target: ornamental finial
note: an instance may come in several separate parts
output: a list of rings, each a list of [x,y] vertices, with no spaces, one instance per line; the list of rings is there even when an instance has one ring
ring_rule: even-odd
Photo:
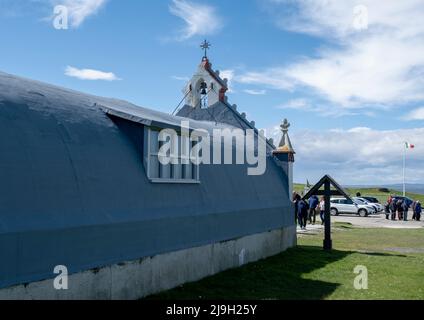
[[[294,154],[296,153],[295,152],[291,143],[290,138],[288,132],[291,125],[287,119],[284,119],[282,124],[280,126],[281,129],[283,134],[278,148],[272,153],[277,154],[286,153],[291,154],[290,159],[290,161],[294,161],[293,153]]]
[[[289,120],[285,119],[284,120],[280,127],[282,129],[283,133],[287,133],[291,125],[288,121]]]

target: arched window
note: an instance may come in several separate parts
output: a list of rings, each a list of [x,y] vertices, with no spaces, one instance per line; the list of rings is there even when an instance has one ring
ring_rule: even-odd
[[[207,108],[208,106],[208,94],[210,90],[206,81],[202,78],[197,81],[194,94],[195,94],[194,105],[195,108],[199,107],[202,108]]]
[[[201,85],[200,90],[201,102],[200,104],[201,108],[207,108],[208,106],[208,93],[209,91],[208,86],[206,82],[202,82]]]

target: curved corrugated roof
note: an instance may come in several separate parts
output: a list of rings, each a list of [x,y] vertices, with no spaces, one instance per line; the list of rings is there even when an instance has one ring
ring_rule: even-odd
[[[61,264],[67,265],[71,273],[157,254],[222,241],[275,229],[294,224],[286,174],[271,158],[267,158],[267,170],[263,176],[247,176],[247,165],[201,165],[199,185],[153,184],[147,179],[143,165],[143,127],[141,122],[109,117],[102,108],[107,108],[152,121],[168,124],[178,123],[181,118],[136,106],[124,101],[93,96],[5,74],[0,72],[0,246],[1,250],[0,287],[39,280],[52,277],[53,266]],[[216,123],[195,121],[195,125],[211,129]]]

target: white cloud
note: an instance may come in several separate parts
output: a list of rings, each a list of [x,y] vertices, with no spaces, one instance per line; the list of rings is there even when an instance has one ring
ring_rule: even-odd
[[[221,79],[227,79],[228,92],[231,93],[233,93],[234,92],[233,87],[233,82],[235,75],[235,71],[231,69],[225,69],[227,70],[222,70],[219,75]]]
[[[297,99],[291,100],[277,107],[277,108],[282,109],[290,109],[304,111],[308,111],[312,109],[311,102],[305,99],[301,98]]]
[[[343,116],[348,116],[358,115],[358,113],[348,108],[329,108],[327,104],[321,104],[315,103],[308,99],[302,98],[294,99],[282,104],[276,107],[277,109],[286,110],[294,110],[304,112],[311,112],[318,113],[322,117],[330,117],[337,118]],[[370,116],[374,115],[370,112],[366,113]]]
[[[70,23],[73,28],[78,28],[88,17],[98,13],[99,10],[103,7],[107,0],[50,0],[54,6],[61,5],[67,7],[69,16],[68,18]]]
[[[106,72],[90,69],[78,69],[74,67],[68,65],[65,71],[65,75],[77,78],[81,80],[99,80],[112,81],[121,80],[114,73],[110,72]]]
[[[198,35],[202,36],[214,34],[216,32],[221,28],[222,24],[221,18],[218,15],[215,8],[211,6],[192,2],[184,0],[172,0],[172,5],[168,8],[172,14],[184,20],[187,25],[180,32],[178,40],[186,40],[194,36]]]
[[[385,0],[383,6],[380,0],[364,0],[360,2],[368,9],[368,29],[360,31],[354,27],[356,18],[354,10],[358,3],[356,0],[298,0],[270,0],[278,25],[287,30],[324,38],[328,43],[316,53],[315,57],[305,57],[294,63],[246,73],[237,78],[244,83],[262,85],[281,90],[305,90],[329,102],[328,108],[361,108],[368,111],[372,108],[378,109],[405,105],[410,102],[424,101],[424,23],[423,0]]]
[[[257,90],[249,89],[245,89],[244,92],[250,95],[264,95],[266,94],[266,90]]]
[[[13,18],[27,16],[34,13],[38,14],[41,9],[39,5],[43,5],[43,1],[49,1],[47,0],[0,0],[0,17]]]
[[[416,36],[420,34],[424,31],[424,26],[420,23],[423,16],[421,8],[423,4],[422,0],[406,0],[402,1],[394,0],[385,0],[383,6],[380,0],[346,0],[342,1],[334,0],[271,0],[270,2],[276,5],[272,8],[277,11],[277,23],[281,28],[295,32],[304,33],[327,38],[329,37],[334,38],[344,39],[358,34],[358,30],[355,26],[355,22],[358,18],[358,14],[355,9],[359,6],[367,8],[367,30],[373,33],[389,32],[396,36],[403,37]],[[292,10],[286,10],[289,6]],[[279,8],[284,10],[278,12]]]
[[[353,107],[359,104],[389,105],[424,100],[424,82],[422,78],[422,73],[419,69],[424,68],[424,42],[420,44],[412,40],[393,39],[390,35],[384,36],[380,35],[363,38],[361,42],[354,42],[349,44],[343,49],[334,49],[323,52],[320,59],[310,59],[291,65],[285,69],[285,76],[295,85],[310,88],[333,103]],[[423,55],[410,54],[415,50]]]
[[[178,81],[185,81],[183,82],[189,81],[189,78],[185,76],[172,76],[171,78]]]
[[[418,108],[414,110],[413,110],[404,117],[404,119],[408,121],[417,120],[424,120],[424,107],[420,107],[422,108]]]
[[[236,80],[241,83],[248,84],[255,84],[264,85],[275,89],[288,90],[292,90],[294,86],[289,80],[287,76],[286,77],[286,72],[284,68],[276,67],[278,68],[272,68],[258,72],[247,72],[243,74],[238,75]]]
[[[420,144],[424,135],[424,128],[392,130],[376,130],[361,127],[347,130],[336,129],[323,131],[307,130],[289,133],[296,152],[295,179],[300,182],[305,181],[307,177],[312,181],[316,181],[325,174],[329,174],[333,176],[343,184],[368,184],[373,185],[397,183],[402,183],[402,159],[405,146],[403,142],[407,141],[416,145],[415,149],[407,151],[407,181],[411,183],[418,183],[424,181],[424,168],[422,164],[424,160],[424,145]],[[273,138],[278,143],[281,133],[273,128]]]

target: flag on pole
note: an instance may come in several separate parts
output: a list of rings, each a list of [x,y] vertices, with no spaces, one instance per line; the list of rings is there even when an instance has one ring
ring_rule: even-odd
[[[406,149],[414,149],[415,147],[416,146],[410,143],[406,142],[405,141]]]

